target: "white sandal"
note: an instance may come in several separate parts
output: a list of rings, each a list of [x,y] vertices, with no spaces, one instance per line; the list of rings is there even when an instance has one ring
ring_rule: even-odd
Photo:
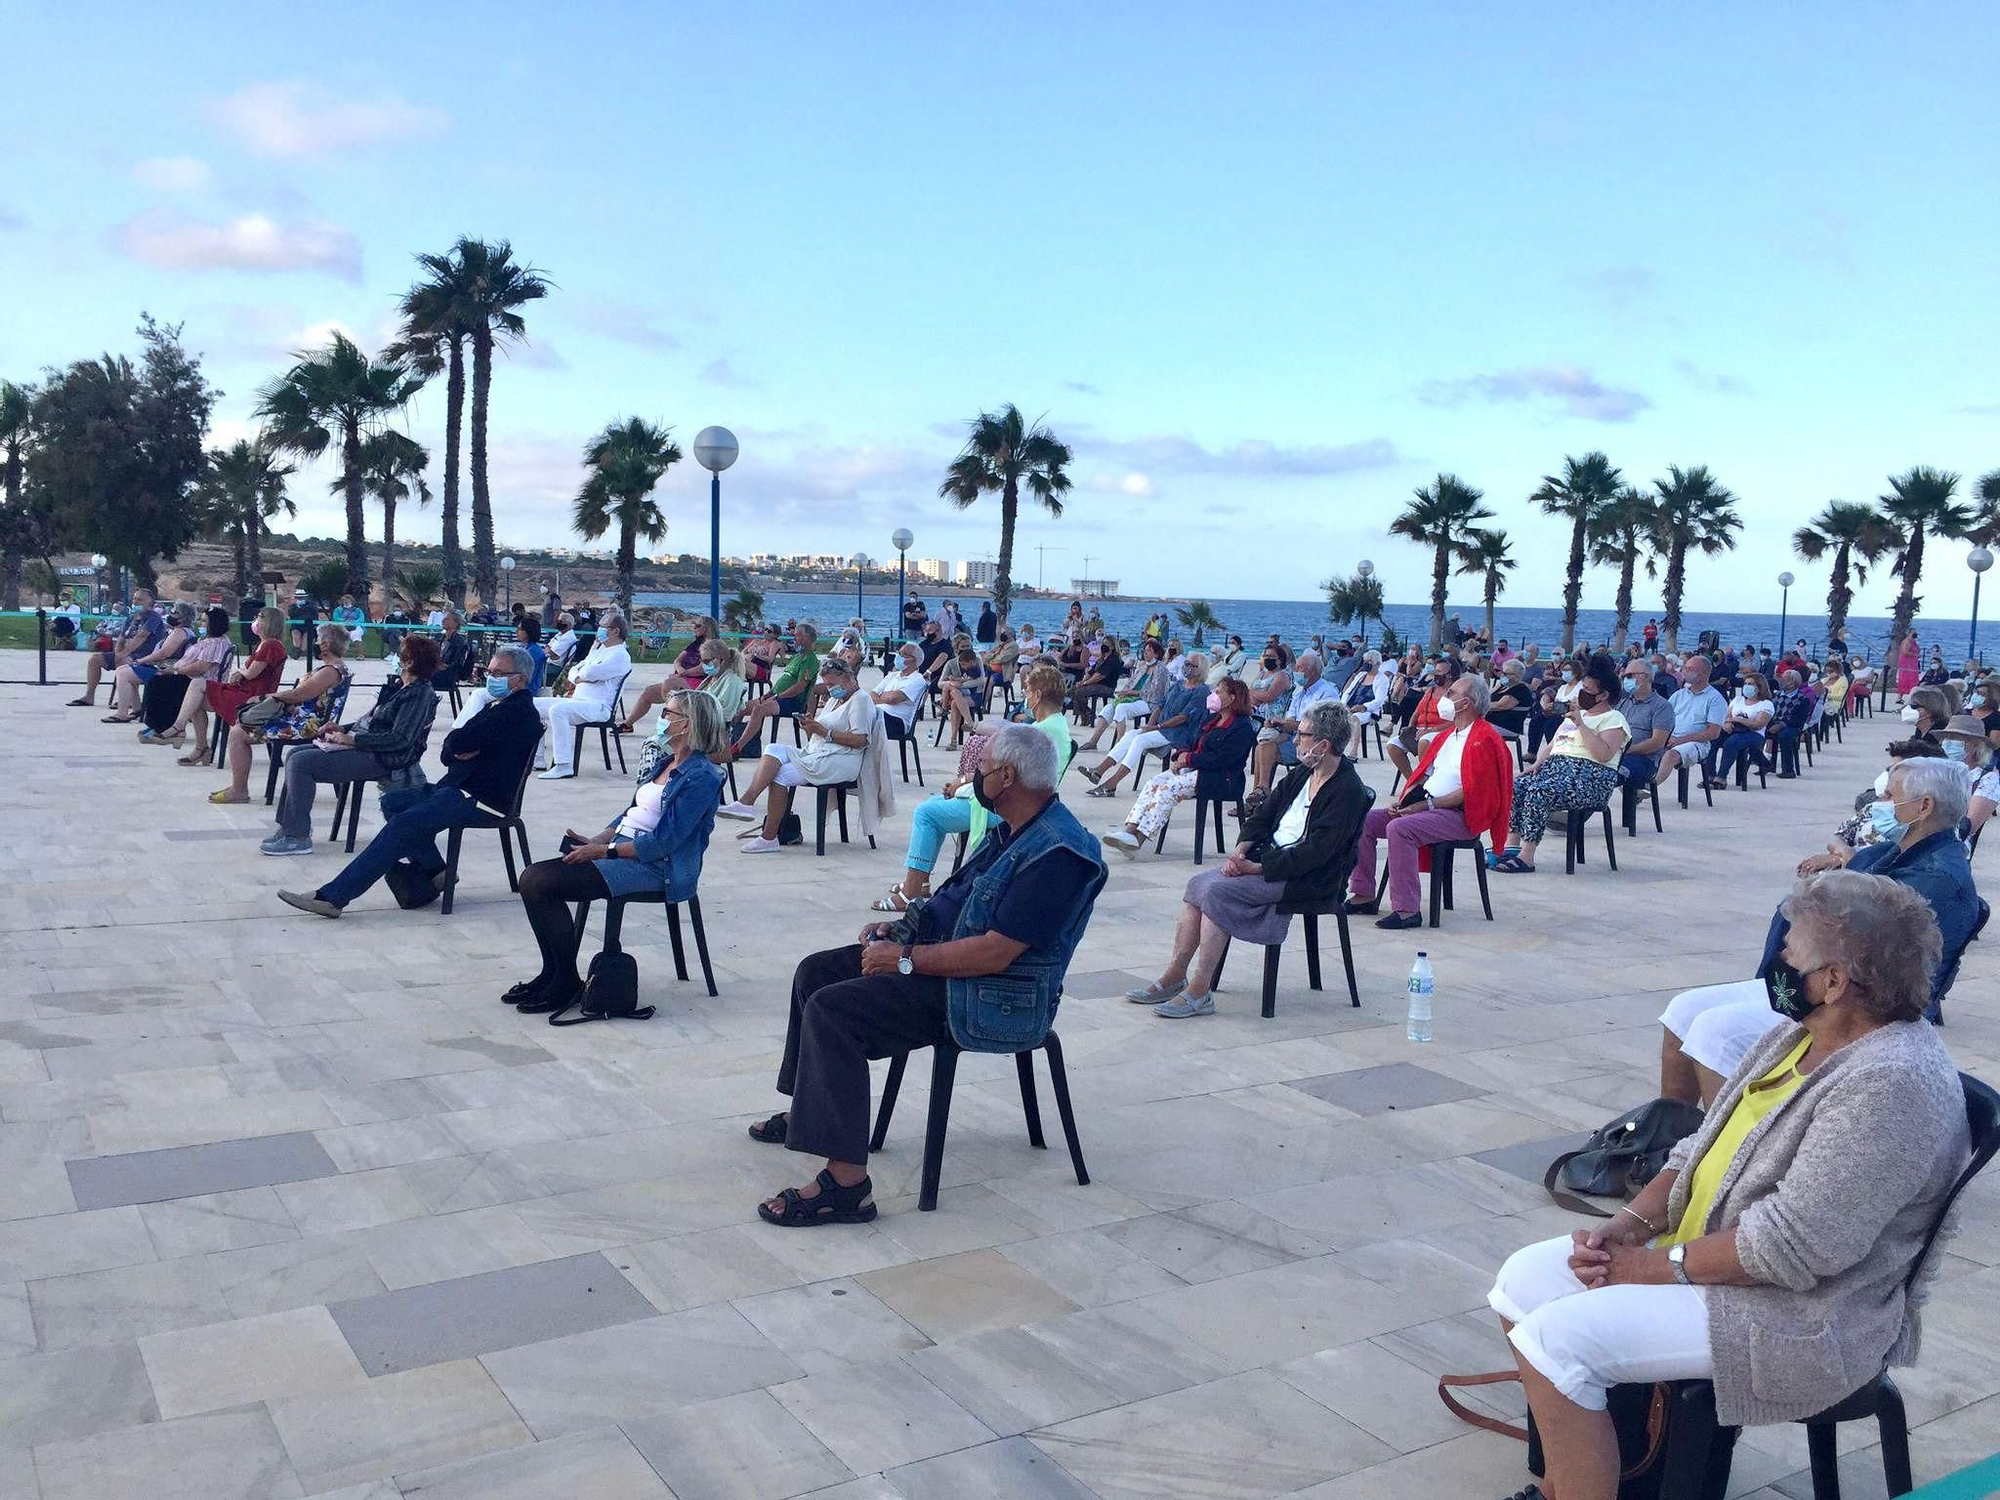
[[[889,893],[884,897],[877,898],[869,904],[872,911],[891,914],[901,914],[907,911],[910,899],[903,890],[900,881],[891,886]]]

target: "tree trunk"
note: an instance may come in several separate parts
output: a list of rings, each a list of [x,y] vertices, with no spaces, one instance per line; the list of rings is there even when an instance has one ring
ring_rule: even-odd
[[[249,587],[260,601],[265,597],[261,543],[262,521],[254,502],[244,524],[247,558]]]
[[[13,441],[7,445],[4,471],[0,471],[0,493],[4,493],[10,526],[19,524],[21,519],[22,464],[19,441]],[[0,609],[19,610],[23,559],[22,551],[15,545],[0,545]]]
[[[1885,680],[1889,673],[1899,671],[1903,643],[1911,633],[1920,601],[1914,590],[1921,575],[1925,530],[1921,521],[1911,524],[1909,538],[1903,554],[1901,574],[1902,582],[1893,616],[1889,658],[1885,665]]]
[[[1495,625],[1496,600],[1499,586],[1500,574],[1496,571],[1488,571],[1484,596],[1484,624],[1489,652],[1492,648],[1492,643],[1497,639]]]
[[[487,460],[488,408],[491,374],[492,338],[490,329],[481,327],[473,332],[473,364],[470,430],[470,455],[472,495],[471,518],[473,537],[473,583],[485,604],[493,604],[498,584],[493,519],[488,485]]]
[[[1435,549],[1434,572],[1431,600],[1430,650],[1434,652],[1440,649],[1444,628],[1450,548],[1446,542],[1439,542]]]
[[[1627,644],[1632,607],[1632,600],[1636,559],[1636,540],[1628,537],[1626,551],[1621,564],[1620,580],[1615,601],[1615,621],[1613,651],[1622,653]]]
[[[19,610],[23,561],[20,552],[11,548],[0,549],[0,607],[9,610]]]
[[[1841,541],[1834,554],[1827,604],[1828,614],[1828,640],[1844,635],[1844,627],[1852,599],[1852,591],[1849,585],[1851,558],[1850,544]]]
[[[1579,611],[1585,555],[1586,523],[1584,516],[1578,515],[1574,521],[1569,554],[1567,577],[1564,593],[1564,612],[1562,636],[1562,650],[1566,654],[1574,648],[1577,616]]]
[[[348,574],[345,590],[361,600],[368,596],[369,584],[365,537],[364,489],[361,461],[361,443],[358,418],[351,415],[344,420],[343,451],[343,479],[346,516],[346,564]]]
[[[384,593],[385,612],[396,604],[395,583],[396,575],[394,562],[396,502],[393,497],[385,494],[382,498],[384,513],[384,530],[381,579]]]
[[[462,336],[449,340],[448,350],[446,431],[441,518],[442,528],[441,549],[445,592],[452,606],[462,612],[465,606],[466,584],[459,534],[460,445],[465,401],[465,378]]]
[[[993,588],[993,600],[998,628],[1005,628],[1008,622],[1013,589],[1011,575],[1018,507],[1018,482],[1009,476],[1002,493],[1001,536]]]
[[[631,617],[636,563],[636,527],[629,517],[621,523],[620,542],[618,556],[618,600],[620,611],[629,622]]]
[[[1670,653],[1678,652],[1678,632],[1681,621],[1681,600],[1684,584],[1684,569],[1687,541],[1678,537],[1671,544],[1663,588],[1662,634],[1666,651]]]
[[[244,597],[248,589],[248,573],[246,555],[246,537],[241,521],[232,530],[231,540],[233,556],[235,591],[239,600]]]

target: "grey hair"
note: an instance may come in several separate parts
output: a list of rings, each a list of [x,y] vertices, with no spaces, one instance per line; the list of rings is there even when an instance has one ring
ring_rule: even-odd
[[[1942,688],[1926,685],[1917,687],[1906,697],[1906,702],[1928,714],[1933,729],[1941,727],[1956,711],[1951,699]]]
[[[1209,657],[1206,652],[1197,650],[1187,653],[1185,660],[1184,673],[1205,673],[1209,663]]]
[[[318,650],[323,657],[344,658],[352,642],[346,627],[326,621],[318,626],[316,636]]]
[[[1787,669],[1779,673],[1779,683],[1789,689],[1795,689],[1800,686],[1802,680],[1799,673],[1793,669]]]
[[[1029,725],[1010,724],[993,733],[986,753],[993,767],[1007,766],[1013,769],[1020,784],[1031,791],[1053,790],[1059,773],[1056,748],[1053,741],[1039,730]]]
[[[1934,811],[1928,822],[1936,828],[1955,828],[1966,815],[1969,799],[1967,780],[1963,769],[1946,758],[1927,757],[1900,762],[1890,771],[1892,784],[1900,778],[1901,793],[1903,800],[1925,797],[1932,799]]]
[[[490,659],[502,661],[506,667],[508,676],[521,676],[525,681],[533,678],[535,666],[533,657],[523,646],[516,644],[507,644],[495,648]]]
[[[1513,658],[1504,664],[1502,670],[1504,675],[1516,679],[1521,679],[1524,675],[1524,669],[1518,658]]]
[[[1382,663],[1382,655],[1378,650],[1370,649],[1363,654],[1363,662],[1365,666],[1372,668],[1379,668]]]
[[[821,660],[821,672],[831,671],[840,676],[853,677],[855,668],[836,652],[828,655]]]
[[[1890,878],[1848,870],[1835,870],[1804,878],[1782,908],[1802,946],[1819,964],[1839,965],[1857,991],[1862,1009],[1879,1022],[1912,1021],[1923,1015],[1931,1000],[1931,978],[1943,958],[1943,940],[1930,903],[1917,891]]]
[[[1299,729],[1332,746],[1336,753],[1344,753],[1351,740],[1353,728],[1353,717],[1347,706],[1332,700],[1321,700],[1309,706],[1300,722]]]
[[[1482,677],[1472,673],[1462,673],[1454,682],[1453,687],[1462,686],[1475,717],[1483,718],[1491,707],[1491,691]]]
[[[184,628],[191,627],[195,619],[195,610],[192,604],[185,602],[179,602],[174,605],[171,612],[171,618],[175,624]]]
[[[719,703],[715,696],[704,691],[683,689],[669,695],[667,701],[676,704],[687,717],[689,753],[704,757],[713,757],[724,749],[728,742],[725,724]]]
[[[1300,667],[1309,659],[1317,666],[1323,665],[1323,659],[1318,651],[1309,648],[1297,654],[1295,661]]]

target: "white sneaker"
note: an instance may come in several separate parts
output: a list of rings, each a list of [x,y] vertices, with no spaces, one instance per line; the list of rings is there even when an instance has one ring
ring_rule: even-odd
[[[740,852],[747,854],[779,853],[782,847],[777,840],[760,836],[742,843]]]
[[[760,816],[755,807],[740,801],[733,801],[718,808],[717,816],[746,821],[756,819]]]
[[[556,781],[566,779],[573,779],[576,773],[573,769],[566,769],[558,767],[554,767],[540,773],[537,779],[541,780]]]
[[[1121,827],[1107,832],[1101,835],[1101,841],[1110,845],[1128,858],[1135,856],[1142,842],[1136,835]]]

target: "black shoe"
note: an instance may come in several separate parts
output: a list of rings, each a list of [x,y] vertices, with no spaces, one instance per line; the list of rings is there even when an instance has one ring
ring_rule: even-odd
[[[1350,899],[1347,903],[1346,910],[1350,915],[1365,916],[1377,915],[1379,908],[1379,901],[1373,897],[1363,901],[1355,901]]]
[[[1798,779],[1798,773],[1794,772],[1780,771],[1775,773],[1776,779],[1784,780],[1787,779]]]
[[[531,998],[517,1004],[517,1008],[520,1014],[547,1014],[562,1010],[574,1001],[584,988],[580,982],[561,981],[547,987]]]
[[[1392,913],[1379,918],[1374,925],[1379,929],[1390,930],[1403,930],[1419,928],[1423,925],[1423,919],[1420,913],[1404,914]]]
[[[548,983],[547,979],[538,975],[533,979],[515,984],[501,996],[503,1004],[518,1005],[537,998]]]

